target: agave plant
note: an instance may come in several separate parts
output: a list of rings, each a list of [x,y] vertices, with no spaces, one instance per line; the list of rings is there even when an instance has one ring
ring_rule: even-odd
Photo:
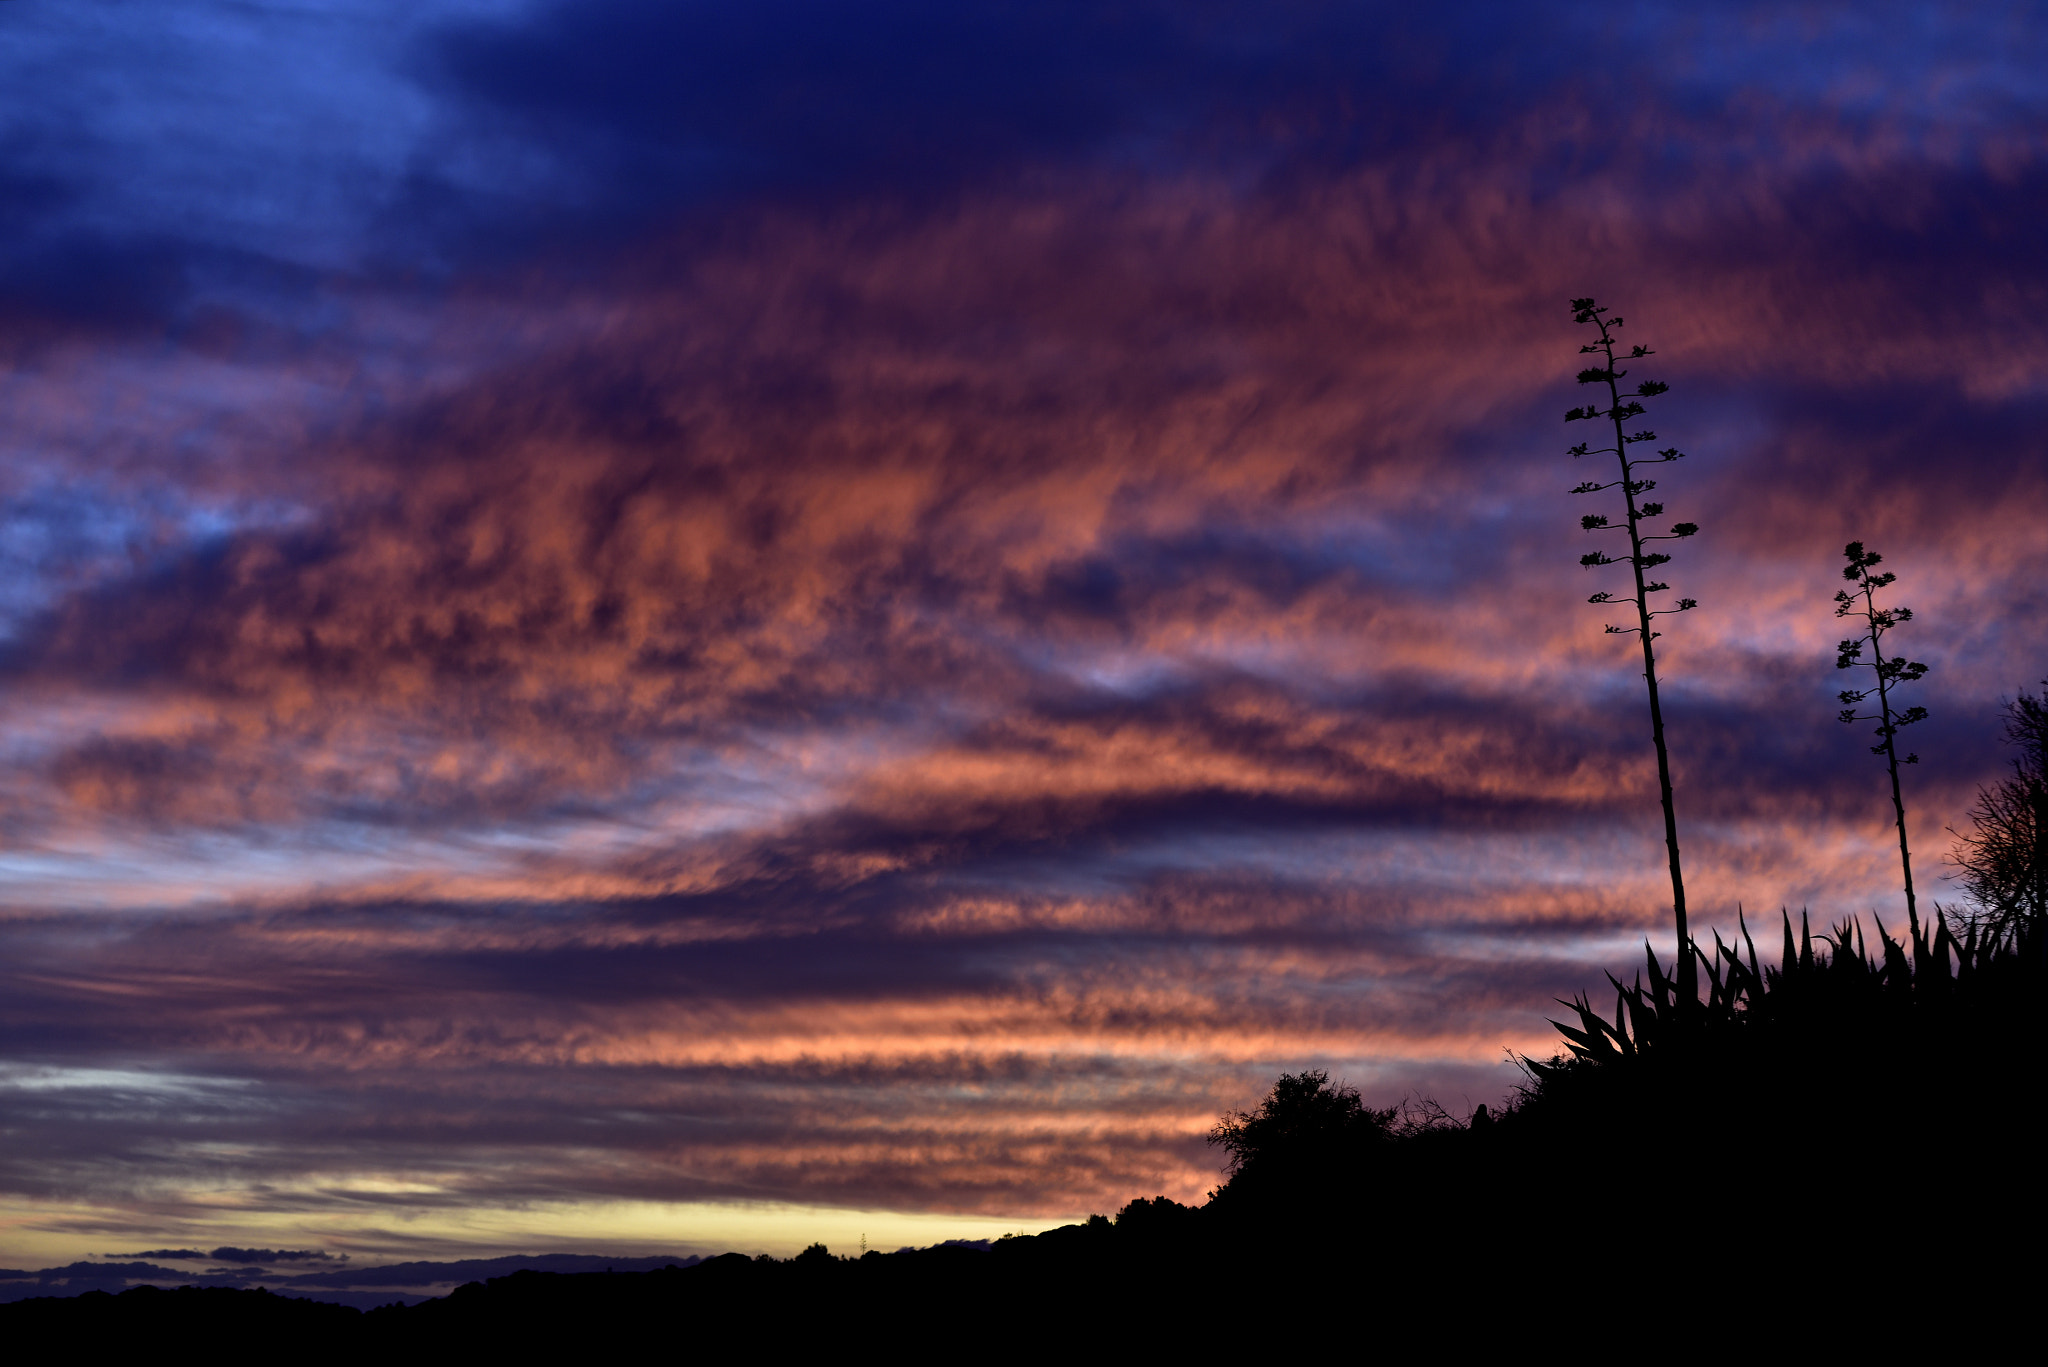
[[[1819,1025],[1837,1031],[1941,1009],[1957,991],[1990,975],[2012,978],[2033,947],[2016,937],[1981,936],[1974,925],[1958,940],[1941,914],[1934,916],[1931,935],[1925,925],[1911,929],[1905,941],[1895,940],[1877,920],[1878,952],[1872,955],[1860,922],[1852,917],[1815,935],[1804,912],[1796,936],[1788,912],[1783,912],[1783,949],[1778,966],[1762,964],[1745,921],[1739,917],[1741,947],[1727,945],[1715,932],[1712,953],[1694,947],[1708,993],[1697,1010],[1681,1012],[1673,973],[1667,974],[1646,944],[1646,969],[1629,985],[1607,974],[1617,999],[1611,1021],[1583,994],[1560,1002],[1576,1016],[1577,1024],[1551,1020],[1565,1041],[1566,1055],[1547,1062],[1520,1060],[1539,1080],[1575,1066],[1611,1066],[1694,1047],[1716,1035],[1810,1029]]]

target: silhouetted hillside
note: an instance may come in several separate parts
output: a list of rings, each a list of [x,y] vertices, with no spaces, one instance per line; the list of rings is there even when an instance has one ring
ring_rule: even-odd
[[[702,1260],[697,1257],[614,1257],[579,1254],[516,1255],[485,1259],[418,1261],[372,1266],[323,1266],[315,1272],[277,1271],[275,1265],[295,1266],[313,1259],[269,1257],[270,1266],[173,1267],[149,1260],[150,1256],[216,1263],[231,1254],[276,1254],[275,1250],[219,1249],[210,1254],[194,1250],[152,1250],[136,1259],[112,1259],[33,1270],[0,1269],[0,1304],[41,1297],[74,1296],[95,1291],[118,1295],[140,1284],[170,1290],[185,1288],[237,1290],[262,1289],[282,1295],[366,1309],[399,1301],[407,1303],[445,1295],[462,1284],[525,1270],[562,1273],[647,1271],[672,1265],[688,1267]]]

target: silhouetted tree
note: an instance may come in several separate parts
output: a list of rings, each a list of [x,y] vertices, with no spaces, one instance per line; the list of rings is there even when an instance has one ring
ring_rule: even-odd
[[[1870,667],[1876,675],[1872,688],[1843,690],[1838,696],[1844,706],[1838,717],[1844,724],[1876,719],[1879,744],[1870,747],[1872,753],[1886,759],[1895,813],[1909,923],[1917,940],[1919,924],[1899,766],[1919,762],[1916,752],[1899,758],[1895,743],[1898,730],[1927,718],[1927,709],[1917,705],[1899,711],[1892,703],[1896,689],[1925,677],[1929,667],[1925,663],[1906,660],[1903,656],[1885,657],[1882,638],[1895,627],[1914,620],[1910,608],[1879,608],[1874,601],[1876,592],[1893,584],[1897,577],[1892,572],[1870,573],[1883,559],[1858,540],[1846,544],[1843,576],[1856,586],[1835,595],[1837,618],[1855,617],[1865,622],[1863,636],[1839,642],[1837,668]],[[1879,711],[1861,714],[1856,708],[1875,695]],[[1872,658],[1862,658],[1867,645]]]
[[[1136,1198],[1126,1204],[1115,1217],[1115,1227],[1119,1234],[1154,1239],[1177,1237],[1187,1234],[1197,1211],[1161,1195],[1151,1199]]]
[[[1970,920],[1998,937],[2039,930],[2048,925],[2048,692],[2038,696],[2023,692],[2005,704],[2004,738],[2018,749],[2011,776],[1980,790],[1970,813],[1972,833],[1957,836],[1949,861],[1961,871],[1959,879],[1971,904]]]
[[[1358,1161],[1373,1147],[1387,1141],[1398,1114],[1397,1108],[1379,1110],[1365,1106],[1355,1087],[1331,1086],[1324,1069],[1283,1075],[1255,1111],[1226,1113],[1206,1136],[1227,1151],[1226,1169],[1233,1193],[1280,1204],[1295,1198],[1321,1200],[1359,1176]]]
[[[1625,531],[1629,553],[1623,558],[1596,551],[1580,558],[1586,569],[1626,562],[1632,570],[1634,597],[1618,597],[1606,591],[1593,594],[1588,601],[1595,604],[1633,604],[1637,619],[1634,626],[1606,625],[1607,634],[1638,634],[1641,643],[1653,741],[1657,763],[1678,949],[1678,982],[1683,1003],[1697,1002],[1697,972],[1689,932],[1671,772],[1659,691],[1652,619],[1694,609],[1697,600],[1682,597],[1673,608],[1653,609],[1649,595],[1671,591],[1669,585],[1645,574],[1670,560],[1670,555],[1644,549],[1648,542],[1688,538],[1698,532],[1697,523],[1673,523],[1665,534],[1645,534],[1642,520],[1663,517],[1663,503],[1637,500],[1657,487],[1655,480],[1638,477],[1641,467],[1674,462],[1684,457],[1676,448],[1661,449],[1654,456],[1630,457],[1630,447],[1656,440],[1654,431],[1627,432],[1624,423],[1647,412],[1641,401],[1667,392],[1668,384],[1642,380],[1630,396],[1623,397],[1618,384],[1628,372],[1617,365],[1615,333],[1624,325],[1621,316],[1611,317],[1591,297],[1572,300],[1575,322],[1597,326],[1600,340],[1580,347],[1581,354],[1598,354],[1606,364],[1579,371],[1579,384],[1603,384],[1609,391],[1608,404],[1569,409],[1565,421],[1600,420],[1612,424],[1613,446],[1596,448],[1585,442],[1568,449],[1572,456],[1615,454],[1620,478],[1582,483],[1572,493],[1590,494],[1618,488],[1623,494],[1624,522],[1615,525],[1605,514],[1583,515],[1581,527],[1589,533]],[[1639,359],[1655,354],[1644,346],[1632,346],[1627,359]]]

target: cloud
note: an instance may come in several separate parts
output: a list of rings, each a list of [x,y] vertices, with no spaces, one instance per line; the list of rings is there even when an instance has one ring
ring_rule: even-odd
[[[130,1254],[108,1254],[103,1256],[113,1259],[201,1261],[269,1265],[313,1261],[348,1261],[347,1255],[336,1255],[320,1250],[249,1249],[224,1246],[210,1252],[194,1249],[178,1249],[156,1250]]]
[[[224,1247],[215,1249],[210,1256],[219,1261],[268,1264],[314,1261],[347,1261],[346,1255],[335,1256],[320,1250],[295,1250],[245,1249]]]
[[[154,217],[108,188],[135,146],[60,178],[24,152],[8,231],[40,243],[93,208],[121,270],[144,268],[143,220],[181,226],[162,294],[122,283],[109,314],[62,272],[6,284],[20,419],[0,523],[12,614],[0,653],[0,1057],[13,1134],[0,1185],[21,1200],[94,1203],[94,1244],[179,1241],[270,1262],[321,1232],[219,1226],[221,1206],[363,1230],[522,1204],[745,1202],[1056,1217],[1214,1183],[1205,1128],[1288,1068],[1326,1065],[1386,1103],[1411,1090],[1496,1101],[1503,1049],[1545,1050],[1549,1001],[1637,963],[1665,898],[1637,668],[1588,604],[1562,414],[1577,340],[1562,301],[1590,289],[1617,303],[1674,388],[1655,421],[1689,456],[1658,493],[1705,528],[1671,573],[1702,604],[1661,641],[1696,916],[1730,933],[1737,908],[1885,909],[1894,869],[1881,774],[1832,718],[1835,556],[1855,536],[1899,566],[1932,674],[1914,830],[1928,861],[1997,757],[1993,697],[2035,677],[2044,485],[2038,96],[2023,65],[1825,15],[1826,60],[1786,65],[1761,9],[1699,17],[1624,80],[1558,61],[1580,30],[1519,16],[1467,43],[1452,17],[1345,21],[1335,7],[1288,7],[1255,36],[1235,10],[672,9],[606,5],[407,33],[420,67],[373,66],[442,102],[382,142],[332,272],[204,275],[199,239],[257,255],[290,206]],[[572,215],[471,243],[477,162],[415,163],[429,145],[540,168],[503,183],[507,221],[573,157],[589,168]],[[453,205],[417,278],[362,261],[413,193]]]

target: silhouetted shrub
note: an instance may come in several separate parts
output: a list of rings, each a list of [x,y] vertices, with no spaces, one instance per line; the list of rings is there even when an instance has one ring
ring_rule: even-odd
[[[1303,1209],[1319,1206],[1357,1182],[1372,1152],[1388,1144],[1399,1111],[1366,1107],[1355,1087],[1331,1086],[1326,1070],[1310,1070],[1282,1076],[1255,1111],[1226,1113],[1208,1134],[1209,1142],[1225,1149],[1227,1181],[1218,1194],[1221,1199],[1265,1206],[1277,1213],[1290,1206]]]
[[[1137,1198],[1129,1202],[1116,1216],[1114,1223],[1119,1234],[1147,1239],[1171,1238],[1186,1235],[1196,1217],[1196,1210],[1161,1195],[1151,1199]]]
[[[1949,861],[1958,868],[1968,905],[1962,910],[1965,923],[1990,936],[2010,936],[2025,932],[2036,944],[2048,941],[2048,852],[2048,692],[2038,696],[2023,691],[2005,705],[2004,738],[2020,752],[2011,761],[2011,775],[1982,789],[1970,811],[1971,832],[1957,836]]]

